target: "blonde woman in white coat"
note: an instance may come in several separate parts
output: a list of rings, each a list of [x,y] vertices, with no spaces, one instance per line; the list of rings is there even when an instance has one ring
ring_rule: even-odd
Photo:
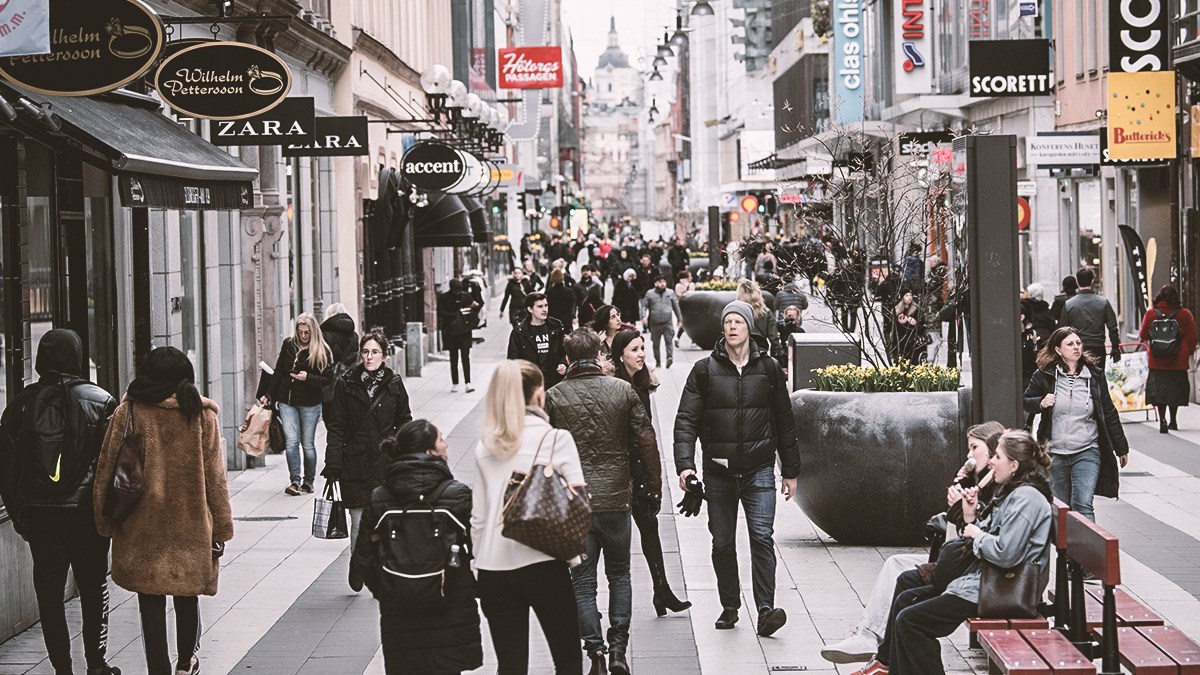
[[[578,618],[569,565],[502,535],[500,521],[505,490],[513,471],[528,472],[541,445],[540,462],[549,459],[553,448],[553,467],[573,485],[585,484],[576,443],[569,432],[552,428],[543,408],[545,394],[543,375],[537,366],[525,360],[509,360],[497,366],[486,393],[484,430],[476,452],[476,467],[471,525],[481,608],[487,619],[501,675],[528,672],[529,611],[532,607],[547,638],[557,674],[582,674]]]

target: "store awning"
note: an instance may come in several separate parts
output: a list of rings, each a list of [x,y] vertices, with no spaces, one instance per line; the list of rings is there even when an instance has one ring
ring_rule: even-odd
[[[418,248],[471,246],[473,242],[472,228],[467,208],[457,196],[432,191],[428,195],[428,206],[415,209],[413,235],[415,244]]]
[[[491,242],[491,234],[489,225],[484,207],[479,201],[471,197],[463,196],[459,198],[467,209],[472,231],[473,241],[478,244],[485,244]]]
[[[235,209],[251,206],[252,182],[258,172],[160,113],[160,104],[152,98],[121,90],[93,97],[57,97],[31,92],[10,83],[0,83],[0,95],[13,104],[24,98],[48,111],[62,127],[58,132],[31,119],[20,106],[16,106],[20,112],[12,126],[54,147],[59,146],[63,136],[76,141],[104,158],[104,168],[118,174],[122,201],[125,206],[143,206],[179,209]],[[99,158],[89,156],[89,161],[95,162]]]

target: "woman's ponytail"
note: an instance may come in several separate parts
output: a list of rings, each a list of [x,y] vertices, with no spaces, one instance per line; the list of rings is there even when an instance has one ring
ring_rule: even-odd
[[[176,398],[181,411],[186,415],[190,422],[202,409],[202,401],[200,393],[192,380],[181,380],[178,384],[176,390]]]

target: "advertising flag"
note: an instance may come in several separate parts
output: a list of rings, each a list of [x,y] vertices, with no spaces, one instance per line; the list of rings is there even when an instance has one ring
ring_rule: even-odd
[[[0,0],[0,57],[4,57],[46,54],[51,51],[49,12],[50,0]]]

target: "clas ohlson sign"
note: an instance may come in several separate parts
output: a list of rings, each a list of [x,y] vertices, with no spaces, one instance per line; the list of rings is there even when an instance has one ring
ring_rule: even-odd
[[[830,55],[830,66],[834,83],[834,98],[832,102],[835,112],[835,120],[841,123],[856,122],[864,119],[865,89],[863,61],[863,25],[862,6],[866,0],[833,0],[830,4],[831,20],[833,24],[833,44]]]

